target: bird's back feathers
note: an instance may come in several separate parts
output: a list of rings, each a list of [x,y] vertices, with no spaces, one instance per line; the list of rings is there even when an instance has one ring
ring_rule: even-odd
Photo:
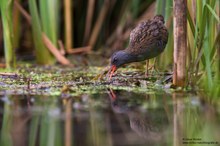
[[[168,32],[164,24],[163,16],[159,15],[158,15],[153,18],[153,19],[145,21],[141,23],[135,28],[131,31],[130,35],[130,39],[128,48],[126,50],[127,52],[132,54],[135,55],[141,55],[145,56],[144,59],[149,59],[154,57],[161,53],[164,49],[167,43],[168,39]],[[151,54],[148,54],[148,52],[151,52]]]

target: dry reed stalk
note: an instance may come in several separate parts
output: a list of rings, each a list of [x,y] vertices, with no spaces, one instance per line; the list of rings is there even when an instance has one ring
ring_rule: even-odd
[[[93,29],[89,42],[89,46],[91,46],[91,50],[93,48],[97,40],[98,35],[101,29],[102,25],[104,21],[110,5],[110,0],[105,0],[103,5],[99,13],[99,15]]]
[[[84,36],[84,42],[83,40],[84,44],[87,44],[90,34],[91,30],[92,22],[93,18],[93,14],[94,10],[95,0],[89,0],[88,3],[87,11],[86,20],[86,24]]]
[[[31,23],[31,17],[27,12],[24,8],[23,10],[23,7],[15,0],[14,3],[14,4],[20,12],[25,18],[28,22],[30,25]]]
[[[46,46],[52,54],[56,57],[57,61],[64,65],[71,65],[71,64],[68,59],[66,59],[54,45],[49,39],[46,35],[47,34],[42,33],[42,35],[43,41]]]
[[[62,55],[65,55],[66,51],[65,53],[65,48],[62,41],[60,40],[58,40],[58,44],[60,52]]]
[[[71,64],[68,59],[67,59],[63,56],[65,53],[60,52],[52,43],[47,36],[43,33],[42,36],[42,40],[43,38],[44,43],[50,52],[56,57],[57,61],[64,65],[71,65]],[[27,21],[31,24],[31,17],[22,7],[19,3],[15,1],[15,5]],[[62,48],[60,48],[64,50],[63,44],[62,43]],[[61,47],[60,43],[59,44]]]
[[[114,44],[121,44],[116,42],[122,42],[120,43],[124,42],[119,40],[121,40],[121,38],[126,22],[126,12],[129,8],[129,4],[131,3],[124,1],[124,2],[118,15],[118,16],[120,19],[120,21],[119,21],[117,26],[113,33],[109,36],[106,42],[107,45],[110,46],[112,47],[110,48],[119,48],[114,46],[118,46]]]
[[[71,49],[70,52],[67,53],[71,54],[75,54],[79,53],[88,52],[91,50],[91,46],[84,46],[86,47],[82,47]]]
[[[183,87],[185,86],[186,72],[186,56],[187,40],[186,35],[187,37],[187,23],[186,19],[187,19],[186,7],[187,5],[186,0],[173,0],[174,10],[174,18],[173,16],[174,30],[174,59],[173,78],[173,84],[177,86]]]
[[[72,5],[71,0],[64,0],[64,9],[65,25],[65,44],[66,50],[68,53],[71,49],[73,45],[72,42],[73,38],[72,34],[73,34],[72,30],[73,26],[72,23],[73,25],[72,20],[72,16],[71,12],[72,13],[71,9]]]

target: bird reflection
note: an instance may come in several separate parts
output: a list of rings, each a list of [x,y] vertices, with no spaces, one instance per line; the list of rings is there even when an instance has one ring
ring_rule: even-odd
[[[157,121],[153,121],[155,120],[155,115],[151,114],[145,112],[143,116],[143,110],[142,112],[138,105],[139,104],[130,104],[128,103],[130,98],[121,96],[119,96],[111,89],[110,88],[108,92],[111,103],[112,110],[117,114],[126,114],[128,117],[130,122],[130,126],[132,130],[147,141],[156,142],[156,141],[160,141],[163,139],[164,135],[163,131],[165,131],[160,128],[161,127],[156,125]],[[127,94],[126,94],[126,96],[131,96]]]

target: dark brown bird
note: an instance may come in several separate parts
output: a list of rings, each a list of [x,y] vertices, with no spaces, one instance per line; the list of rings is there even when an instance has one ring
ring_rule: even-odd
[[[164,19],[162,15],[156,15],[153,19],[145,21],[141,23],[135,28],[131,31],[130,35],[130,39],[128,47],[126,49],[119,51],[115,53],[111,56],[111,66],[108,73],[110,79],[115,71],[120,67],[125,64],[133,62],[137,62],[142,61],[153,58],[157,56],[161,53],[162,53],[167,43],[168,39],[168,33],[167,29],[164,24]]]

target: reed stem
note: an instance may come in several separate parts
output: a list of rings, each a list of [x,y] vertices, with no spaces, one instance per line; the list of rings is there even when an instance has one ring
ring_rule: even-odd
[[[187,46],[186,37],[187,36],[186,29],[187,23],[186,18],[187,15],[186,10],[187,4],[185,0],[175,0],[173,1],[174,7],[174,28],[174,68],[173,73],[174,71],[173,78],[173,83],[174,85],[183,87],[185,86],[186,76],[186,50]]]

